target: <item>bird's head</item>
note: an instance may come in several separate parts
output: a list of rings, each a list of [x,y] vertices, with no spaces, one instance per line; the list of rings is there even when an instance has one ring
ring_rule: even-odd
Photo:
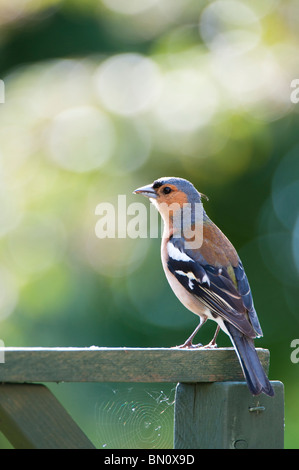
[[[134,191],[135,194],[141,194],[153,200],[159,209],[160,203],[164,203],[168,205],[175,203],[179,204],[181,207],[187,203],[201,202],[202,197],[208,198],[203,194],[198,192],[191,182],[185,179],[176,177],[162,177],[150,184],[139,188]]]
[[[176,177],[162,177],[150,184],[139,188],[134,191],[135,194],[141,194],[149,198],[157,208],[165,221],[168,221],[170,212],[170,210],[172,214],[188,205],[194,206],[197,203],[201,203],[201,198],[203,197],[207,198],[203,193],[198,192],[191,182],[185,179]]]

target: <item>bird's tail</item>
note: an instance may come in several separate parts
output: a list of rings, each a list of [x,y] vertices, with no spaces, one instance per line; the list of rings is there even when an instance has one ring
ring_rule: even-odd
[[[263,392],[267,395],[272,396],[274,395],[274,391],[266,375],[256,352],[253,339],[246,336],[231,324],[225,321],[225,325],[228,331],[229,335],[237,353],[242,369],[250,391],[254,395],[258,395]]]

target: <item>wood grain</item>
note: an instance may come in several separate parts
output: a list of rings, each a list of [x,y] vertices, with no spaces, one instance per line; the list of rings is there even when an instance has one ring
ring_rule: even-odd
[[[102,348],[98,347],[82,348],[8,348],[3,349],[5,362],[0,364],[0,382],[30,383],[35,382],[204,382],[227,381],[244,381],[243,375],[234,348],[201,349],[185,350],[174,348]],[[269,363],[269,351],[265,349],[256,349],[265,370],[268,371]]]
[[[2,384],[0,387],[0,429],[15,448],[20,449],[89,449],[95,448],[90,441],[55,397],[45,386],[34,384]]]
[[[275,394],[273,398],[262,394],[256,397],[251,395],[246,384],[242,382],[223,382],[200,384],[178,384],[176,389],[175,406],[174,443],[174,449],[282,449],[284,445],[284,388],[282,383],[278,381],[271,381]]]

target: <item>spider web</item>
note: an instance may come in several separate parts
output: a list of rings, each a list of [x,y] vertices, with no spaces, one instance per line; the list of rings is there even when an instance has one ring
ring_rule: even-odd
[[[97,440],[100,448],[109,449],[146,449],[152,448],[169,449],[173,447],[173,432],[174,402],[175,388],[168,387],[168,390],[155,389],[151,388],[145,388],[143,383],[141,388],[137,384],[132,387],[109,388],[105,390],[101,399],[96,404],[96,430]]]

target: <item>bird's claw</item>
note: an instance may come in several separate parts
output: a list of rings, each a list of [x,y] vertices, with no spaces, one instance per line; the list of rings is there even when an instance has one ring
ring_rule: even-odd
[[[218,347],[216,343],[211,342],[206,345],[202,347],[205,349],[216,349]]]
[[[191,342],[188,342],[184,343],[184,344],[173,347],[173,348],[186,349],[196,349],[204,347],[201,343],[195,344],[195,345]]]
[[[190,341],[189,341],[185,343],[184,344],[172,347],[172,349],[177,349],[175,348],[184,349],[200,349],[198,348],[207,349],[214,349],[218,347],[216,343],[211,342],[205,345],[201,344],[202,343],[194,344]]]

